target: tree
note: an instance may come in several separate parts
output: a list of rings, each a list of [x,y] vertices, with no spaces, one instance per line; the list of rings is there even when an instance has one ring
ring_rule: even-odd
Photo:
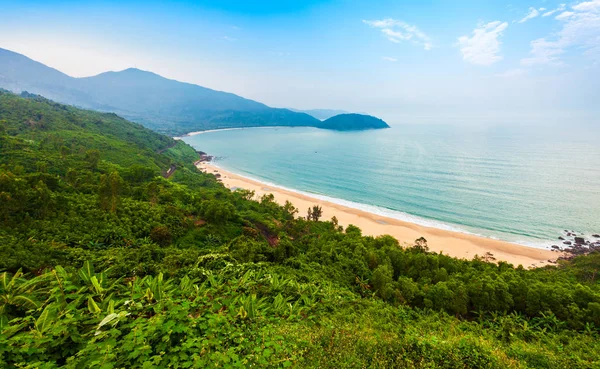
[[[307,217],[307,220],[318,221],[322,215],[322,207],[318,205],[315,205],[308,209]]]
[[[41,179],[37,184],[35,188],[36,192],[36,199],[39,203],[39,207],[38,210],[41,217],[45,217],[49,210],[51,203],[52,198],[51,196],[51,192],[45,183]]]
[[[141,183],[149,181],[158,174],[151,168],[139,165],[133,165],[126,174],[125,178],[132,182],[137,183]]]
[[[97,150],[88,150],[87,152],[86,150],[85,160],[88,164],[88,167],[93,170],[98,168],[97,167],[99,162],[100,156],[100,152]]]
[[[202,203],[200,208],[200,212],[203,218],[208,221],[215,223],[224,223],[236,217],[236,209],[231,203],[222,201],[214,200],[210,200]]]
[[[117,209],[120,202],[120,195],[122,190],[123,180],[120,176],[118,172],[114,171],[108,175],[101,175],[99,188],[100,204],[102,209],[111,211],[111,212],[115,213]]]
[[[429,251],[428,245],[427,244],[427,240],[423,237],[421,237],[417,239],[416,238],[414,248],[420,251],[426,252]]]
[[[298,212],[298,210],[290,201],[286,200],[285,205],[284,203],[283,209],[285,213],[287,218],[290,220],[294,218],[294,217]]]
[[[374,290],[378,295],[384,299],[386,299],[390,296],[391,292],[390,284],[393,280],[393,273],[392,269],[389,265],[385,264],[377,267],[374,271],[371,278],[371,284]]]
[[[62,145],[60,151],[62,160],[63,159],[64,159],[71,153],[71,149],[69,147]]]
[[[172,240],[172,235],[168,227],[164,226],[158,226],[154,228],[153,228],[150,234],[150,238],[155,242],[161,246],[165,247],[171,244]]]

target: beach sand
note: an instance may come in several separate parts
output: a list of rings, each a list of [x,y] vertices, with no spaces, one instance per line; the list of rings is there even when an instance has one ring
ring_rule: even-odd
[[[441,252],[454,257],[471,259],[476,255],[483,256],[489,251],[497,261],[506,261],[516,266],[520,264],[527,268],[544,266],[549,264],[548,260],[555,260],[560,254],[547,250],[530,247],[473,235],[427,227],[366,212],[279,188],[246,178],[224,170],[206,162],[197,163],[198,168],[208,173],[221,175],[220,179],[225,186],[231,189],[239,188],[255,191],[255,197],[259,199],[262,195],[272,193],[279,204],[284,204],[286,200],[291,202],[299,211],[299,216],[305,216],[308,208],[317,204],[322,207],[323,215],[321,219],[328,220],[335,216],[341,226],[352,224],[360,228],[364,236],[390,235],[398,239],[402,246],[412,245],[417,238],[424,237],[427,241],[430,251]]]

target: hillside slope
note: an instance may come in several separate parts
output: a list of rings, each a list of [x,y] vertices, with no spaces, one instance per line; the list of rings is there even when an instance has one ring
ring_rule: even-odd
[[[558,266],[532,270],[478,258],[468,261],[428,252],[426,239],[415,240],[415,245],[404,248],[391,236],[364,237],[356,226],[340,227],[336,220],[304,219],[290,203],[280,206],[269,196],[257,197],[245,190],[229,191],[211,174],[200,172],[191,164],[199,155],[190,147],[111,114],[85,111],[33,96],[0,92],[0,368],[221,368],[225,367],[300,368],[592,368],[600,366],[600,311],[599,252],[562,262]],[[169,167],[177,170],[168,179],[163,175]]]

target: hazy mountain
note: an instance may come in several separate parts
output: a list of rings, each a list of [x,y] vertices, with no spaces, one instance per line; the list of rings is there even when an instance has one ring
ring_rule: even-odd
[[[314,117],[320,120],[325,120],[337,115],[344,114],[348,114],[349,112],[348,111],[331,109],[314,109],[306,110],[290,109],[292,108],[288,109],[295,112],[305,113]]]
[[[0,87],[16,92],[26,91],[43,96],[56,101],[90,109],[113,112],[160,132],[176,135],[193,131],[222,128],[262,126],[303,126],[322,127],[322,122],[314,116],[301,112],[275,108],[229,93],[214,90],[200,86],[168,79],[154,73],[132,68],[117,72],[106,72],[93,77],[75,78],[14,52],[0,49]],[[323,117],[327,110],[313,110]]]
[[[373,116],[358,114],[342,114],[330,118],[322,122],[318,127],[320,128],[344,131],[355,130],[378,129],[389,128],[388,124],[382,120]]]

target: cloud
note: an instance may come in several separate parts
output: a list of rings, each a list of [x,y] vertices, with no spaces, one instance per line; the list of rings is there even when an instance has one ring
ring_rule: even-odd
[[[521,60],[521,64],[525,66],[544,65],[564,65],[560,57],[571,49],[576,49],[583,50],[583,54],[593,59],[598,59],[598,46],[600,43],[600,0],[593,0],[578,3],[572,6],[570,10],[562,9],[560,14],[554,18],[562,23],[562,28],[556,33],[548,37],[538,39],[531,41],[531,47],[530,56]]]
[[[232,37],[227,36],[223,36],[223,39],[230,42],[237,41],[237,39]]]
[[[531,57],[522,59],[521,61],[521,65],[526,66],[530,66],[538,64],[546,64],[559,65],[563,64],[559,60],[559,55],[563,54],[564,51],[557,42],[550,42],[543,38],[531,41]]]
[[[363,22],[373,28],[380,29],[383,35],[390,41],[396,43],[400,43],[404,41],[408,41],[422,47],[426,50],[430,50],[433,46],[430,38],[417,27],[413,25],[410,25],[402,21],[388,18],[388,19],[370,21],[368,20],[363,20]]]
[[[463,36],[458,39],[458,44],[464,60],[473,64],[488,66],[501,60],[503,58],[499,54],[501,42],[498,39],[508,26],[507,22],[496,21],[481,25],[473,31],[472,37]]]
[[[563,12],[554,18],[558,20],[564,20],[571,16],[575,14],[574,12],[566,11]]]
[[[529,10],[529,12],[525,17],[518,21],[518,23],[523,23],[531,19],[535,18],[540,14],[538,10],[534,8],[530,7]],[[541,9],[543,9],[542,7]]]
[[[542,14],[542,17],[547,17],[552,15],[558,12],[560,12],[566,9],[566,4],[560,4],[558,8],[551,10]],[[542,11],[541,8],[540,11]]]
[[[591,1],[583,2],[572,6],[573,9],[577,11],[592,12],[596,12],[600,11],[600,0],[593,0]]]
[[[396,58],[384,56],[383,58],[382,56],[382,59],[388,61],[392,62],[396,62],[397,60]]]

